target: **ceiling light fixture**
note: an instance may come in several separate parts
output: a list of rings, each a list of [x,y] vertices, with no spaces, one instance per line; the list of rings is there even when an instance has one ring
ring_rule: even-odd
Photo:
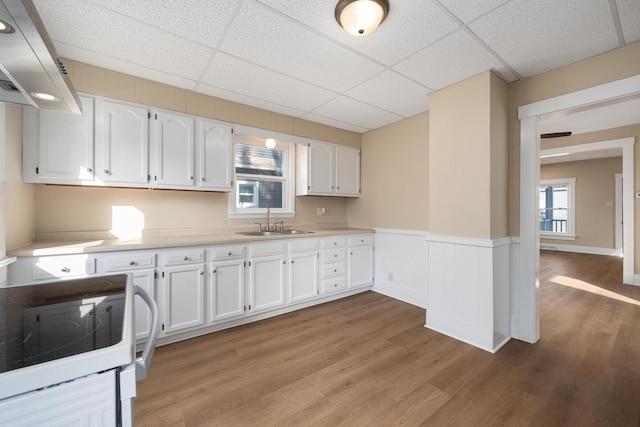
[[[14,28],[8,23],[6,21],[0,20],[0,33],[11,33],[15,32]]]
[[[373,32],[385,19],[389,11],[389,4],[388,0],[340,0],[337,4],[335,10],[335,17],[338,23],[349,33],[355,36],[364,36]]]
[[[48,93],[38,92],[32,92],[31,95],[35,98],[42,100],[49,101],[60,101],[58,100],[60,99],[55,96]]]
[[[265,146],[270,149],[275,148],[276,144],[276,143],[275,139],[271,138],[267,138],[265,141]]]

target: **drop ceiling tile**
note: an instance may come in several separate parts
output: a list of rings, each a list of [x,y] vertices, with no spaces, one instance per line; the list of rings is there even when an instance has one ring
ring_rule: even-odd
[[[148,68],[143,65],[135,64],[115,58],[110,57],[63,43],[54,42],[56,50],[61,57],[122,73],[154,81],[160,83],[185,89],[194,90],[198,82],[178,76]]]
[[[246,1],[234,20],[229,33],[221,45],[220,50],[251,62],[327,89],[342,93],[383,70],[382,66],[342,47],[322,36],[270,9],[257,3]]]
[[[625,41],[628,44],[640,40],[640,1],[636,0],[616,0],[617,7],[620,20]]]
[[[366,37],[355,37],[350,35],[339,26],[334,15],[337,0],[308,0],[304,1],[278,0],[257,0],[294,19],[348,47],[387,65],[392,65],[432,43],[458,28],[459,24],[431,1],[417,0],[392,1],[388,16],[375,32]]]
[[[469,28],[521,75],[528,77],[557,68],[617,47],[617,37],[608,2],[600,0],[514,0],[486,15],[471,24]]]
[[[239,3],[239,0],[182,0],[178,1],[170,0],[139,1],[123,0],[86,0],[90,2],[123,15],[208,46],[215,47],[220,40],[228,23]]]
[[[481,72],[492,69],[498,72],[506,81],[511,82],[516,80],[509,70],[479,43],[463,30],[459,30],[395,66],[394,69],[432,89],[436,90],[465,79]]]
[[[401,116],[391,113],[356,100],[344,96],[340,96],[316,109],[312,113],[319,116],[352,124],[356,126],[368,129],[373,129],[401,120]]]
[[[210,86],[224,88],[229,91],[299,110],[309,111],[327,102],[338,95],[335,93],[250,63],[218,51],[208,71],[204,75],[202,82]]]
[[[363,133],[369,131],[370,129],[343,122],[336,120],[331,119],[313,114],[305,114],[300,118],[310,121],[341,129],[358,133]]]
[[[62,43],[136,65],[192,80],[198,80],[205,69],[214,51],[202,45],[162,31],[157,28],[140,22],[81,0],[67,0],[63,1],[38,0],[37,7],[43,21],[53,41]]]
[[[388,111],[404,117],[409,117],[428,110],[428,95],[430,91],[424,87],[391,70],[387,70],[345,93],[345,95],[368,104],[377,106]]]
[[[459,19],[466,24],[501,5],[511,0],[439,0],[439,2]]]
[[[250,106],[281,114],[287,115],[293,117],[300,117],[305,113],[302,111],[276,104],[249,96],[233,92],[223,89],[202,84],[198,87],[198,92],[201,93],[241,104]]]

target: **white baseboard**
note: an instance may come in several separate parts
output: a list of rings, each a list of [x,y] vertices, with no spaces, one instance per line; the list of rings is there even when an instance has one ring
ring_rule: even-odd
[[[390,297],[416,306],[426,309],[426,287],[422,292],[411,288],[400,286],[392,282],[380,280],[376,278],[374,285],[372,289],[373,291]]]
[[[566,252],[572,252],[579,253],[600,255],[615,256],[619,256],[618,252],[612,248],[607,248],[593,247],[573,245],[569,245],[550,243],[540,243],[540,250],[554,250]]]

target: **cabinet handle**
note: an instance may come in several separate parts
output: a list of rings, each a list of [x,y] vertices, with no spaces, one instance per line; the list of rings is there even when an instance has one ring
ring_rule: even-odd
[[[62,267],[61,270],[61,272],[65,273],[69,273],[71,271],[69,267]]]
[[[353,252],[350,252],[350,255],[353,255]]]
[[[218,273],[217,272],[217,269],[215,269],[211,272],[214,274]]]
[[[87,168],[87,170],[86,168],[87,172],[92,172],[92,168]]]
[[[295,263],[294,262],[294,260],[291,260],[291,264]]]
[[[201,180],[203,182],[205,182],[205,177],[202,177]]]
[[[338,255],[339,254],[334,254],[334,258],[335,256],[337,259]]]
[[[194,176],[190,176],[190,180],[194,180]]]
[[[334,284],[334,287],[337,287],[338,285],[339,284]]]
[[[203,276],[204,275],[204,271],[200,271],[200,275]]]
[[[130,267],[131,266],[134,266],[136,264],[135,261],[134,262],[133,260],[129,262]]]
[[[334,246],[337,246],[337,242],[334,242]]]
[[[334,269],[334,272],[337,273],[337,269]]]
[[[339,190],[340,188],[338,185],[337,189]]]
[[[183,260],[186,261],[190,259],[186,256],[184,256]]]
[[[228,256],[231,256],[232,254],[232,252],[230,252],[229,251]]]
[[[106,170],[105,168],[104,173],[108,175],[110,174],[110,171],[107,169]]]

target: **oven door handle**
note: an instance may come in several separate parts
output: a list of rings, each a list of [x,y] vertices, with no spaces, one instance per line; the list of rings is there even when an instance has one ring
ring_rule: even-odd
[[[141,356],[135,360],[136,380],[141,380],[145,378],[153,357],[158,333],[158,310],[157,305],[155,302],[144,289],[137,285],[135,287],[135,294],[140,296],[149,308],[151,312],[152,318],[151,326],[147,340]]]

